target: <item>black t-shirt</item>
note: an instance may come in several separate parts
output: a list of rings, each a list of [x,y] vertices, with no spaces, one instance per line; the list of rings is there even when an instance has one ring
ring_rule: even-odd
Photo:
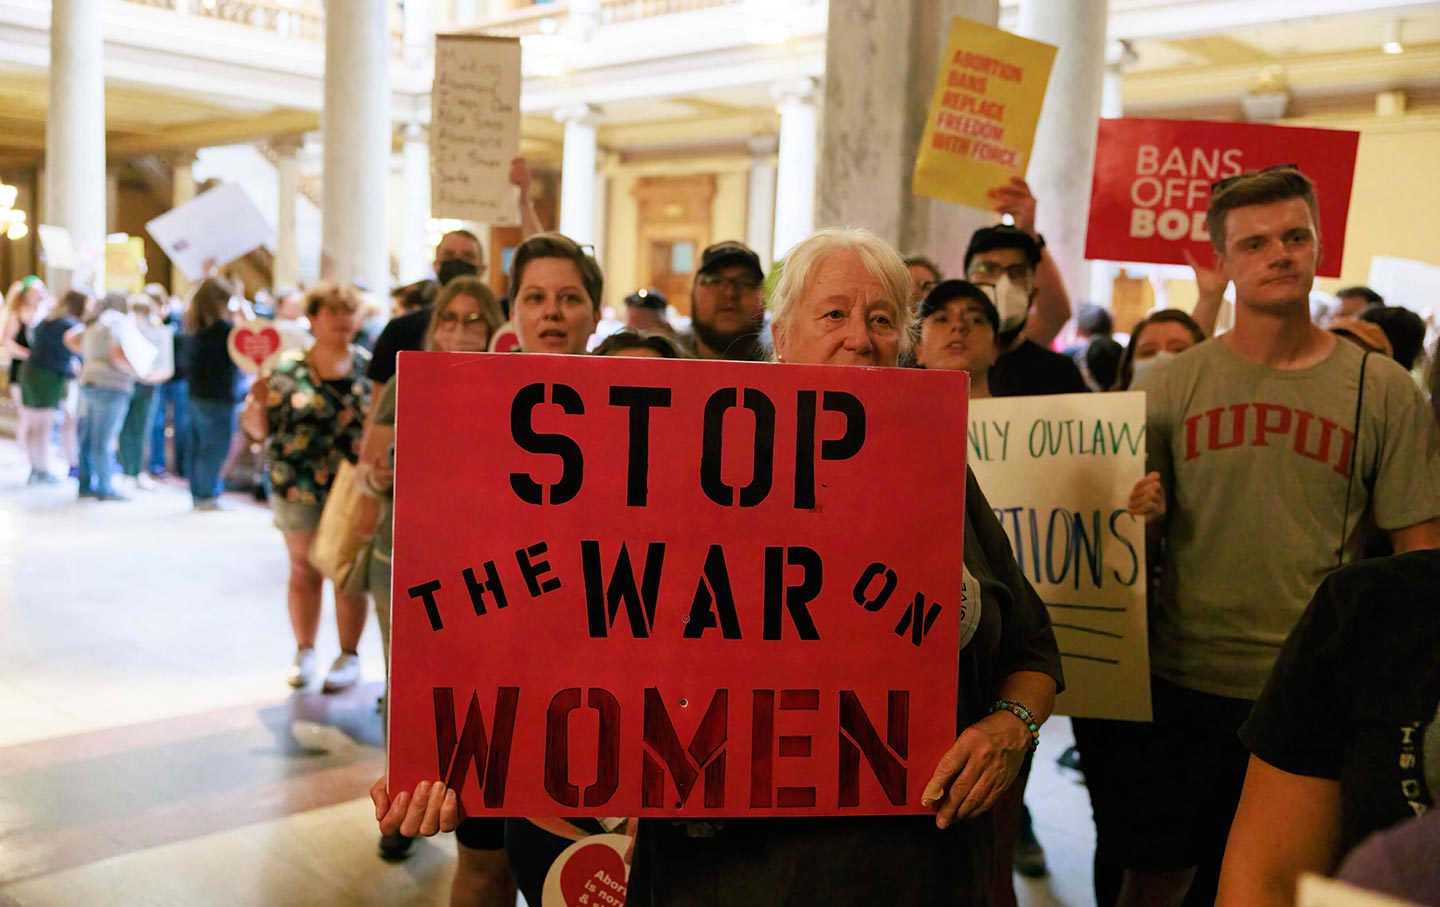
[[[1346,853],[1368,835],[1434,806],[1440,787],[1440,606],[1440,551],[1428,550],[1354,564],[1337,571],[1324,581],[1286,643],[1253,712],[1239,733],[1253,755],[1288,773],[1337,780],[1341,789],[1341,848]]]
[[[988,380],[991,395],[996,397],[1015,396],[1029,396],[1088,392],[1089,390],[1073,360],[1066,356],[1053,352],[1027,338],[1014,350],[1001,355],[990,371]]]
[[[989,814],[936,829],[933,816],[727,819],[701,836],[685,822],[665,819],[641,820],[627,901],[635,907],[743,907],[784,903],[790,907],[868,905],[882,900],[897,904],[987,904],[993,879],[993,819]],[[967,469],[964,559],[966,577],[980,587],[978,625],[959,655],[957,728],[965,728],[986,716],[1003,678],[1019,670],[1047,673],[1063,688],[1060,658],[1047,610],[1018,567],[1007,537],[971,472]],[[913,764],[908,769],[928,778],[934,766]]]
[[[188,354],[189,366],[189,396],[200,400],[221,401],[235,403],[241,398],[240,372],[229,356],[227,342],[232,326],[228,320],[221,319],[196,332],[190,339]]]
[[[390,380],[396,372],[396,361],[399,351],[419,351],[423,349],[425,336],[432,316],[432,307],[425,307],[395,318],[388,322],[375,342],[370,365],[366,375],[370,381],[382,385]]]

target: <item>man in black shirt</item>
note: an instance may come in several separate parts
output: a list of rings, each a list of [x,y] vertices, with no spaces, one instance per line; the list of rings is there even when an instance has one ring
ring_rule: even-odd
[[[478,237],[467,230],[455,230],[443,235],[436,248],[435,267],[437,282],[430,282],[425,306],[394,318],[386,324],[376,341],[367,377],[375,386],[377,393],[371,396],[378,400],[378,392],[395,373],[397,356],[400,351],[422,349],[431,314],[430,304],[438,287],[457,276],[482,274],[486,267],[482,245]]]
[[[462,229],[448,232],[442,236],[436,248],[434,264],[435,280],[422,289],[426,304],[415,311],[392,319],[381,332],[376,340],[367,377],[373,383],[376,393],[372,394],[372,408],[378,404],[382,387],[395,373],[397,356],[400,351],[422,349],[431,314],[431,304],[438,289],[457,276],[483,276],[487,268],[483,245],[474,233]],[[529,194],[531,178],[528,166],[523,158],[512,160],[509,180],[519,191],[522,240],[542,231],[541,226]]]
[[[1034,236],[1016,227],[1000,225],[979,230],[972,236],[965,257],[965,269],[968,281],[978,286],[993,288],[995,305],[1000,315],[1000,330],[996,336],[1003,352],[989,373],[991,396],[1023,396],[1089,392],[1073,359],[1047,349],[1025,336],[1025,327],[1034,303],[1036,270],[1042,260],[1043,248]]]

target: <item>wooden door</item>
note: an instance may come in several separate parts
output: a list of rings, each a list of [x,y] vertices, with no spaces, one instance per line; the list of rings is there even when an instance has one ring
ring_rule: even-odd
[[[638,261],[637,272],[641,287],[652,287],[661,291],[680,314],[690,315],[690,291],[701,253],[711,242],[712,206],[716,182],[713,173],[698,176],[641,178],[633,189],[639,211]],[[623,288],[627,294],[637,288]]]

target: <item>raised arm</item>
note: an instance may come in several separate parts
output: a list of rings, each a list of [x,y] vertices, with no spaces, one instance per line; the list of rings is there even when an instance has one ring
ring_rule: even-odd
[[[1040,261],[1035,274],[1035,294],[1030,315],[1024,330],[1025,335],[1035,342],[1047,347],[1053,342],[1072,314],[1071,302],[1058,266],[1048,251],[1042,248]],[[1040,236],[1036,230],[1036,200],[1027,183],[1019,177],[1012,177],[1009,183],[990,190],[988,195],[995,203],[997,213],[1010,215],[1014,220],[1015,226],[1038,240]]]
[[[530,195],[531,181],[531,173],[525,158],[519,157],[512,160],[509,181],[519,189],[519,203],[521,222],[521,239],[523,240],[544,231]]]

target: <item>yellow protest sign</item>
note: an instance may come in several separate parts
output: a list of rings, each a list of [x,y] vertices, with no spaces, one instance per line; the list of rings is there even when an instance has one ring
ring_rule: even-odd
[[[952,23],[913,176],[913,193],[973,207],[990,208],[985,192],[1025,173],[1045,92],[1057,48],[958,17]]]
[[[145,283],[146,265],[143,239],[138,236],[127,236],[123,238],[107,238],[105,250],[105,287],[107,291],[132,293],[142,291]]]

